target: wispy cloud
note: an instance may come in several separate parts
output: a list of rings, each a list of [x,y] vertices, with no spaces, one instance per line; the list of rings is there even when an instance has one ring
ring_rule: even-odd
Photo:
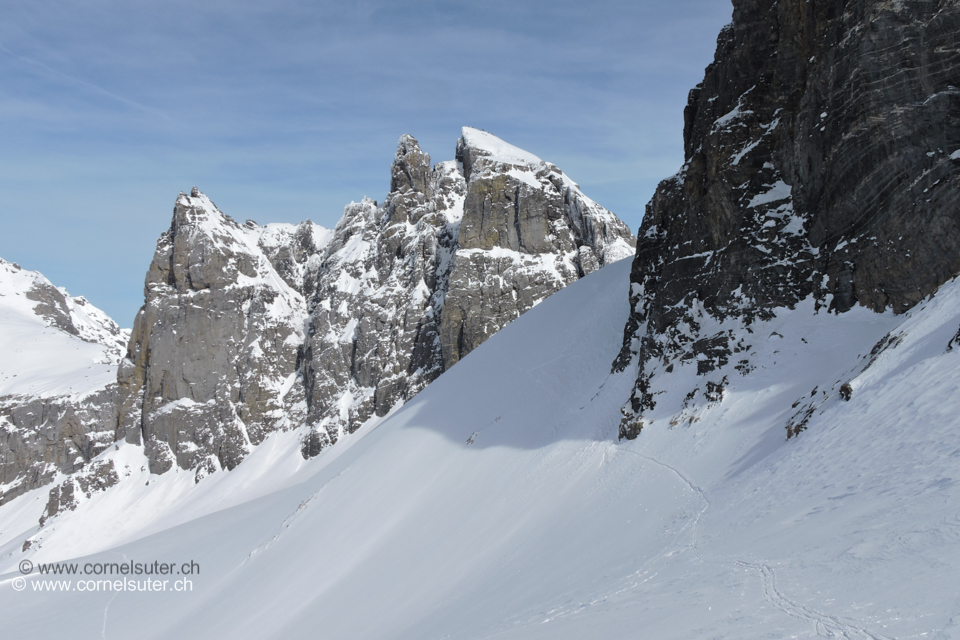
[[[139,103],[112,92],[102,87],[54,68],[42,62],[16,53],[0,42],[0,52],[21,63],[27,68],[57,82],[66,83],[81,90],[90,92],[96,95],[105,97],[123,105],[160,119],[169,120],[169,116],[161,111]]]
[[[332,226],[349,199],[383,198],[396,141],[402,132],[415,135],[436,160],[451,159],[460,125],[483,127],[562,166],[596,199],[636,226],[657,181],[675,171],[682,161],[682,111],[688,91],[712,57],[717,33],[730,16],[730,4],[724,0],[572,1],[540,3],[506,0],[460,3],[443,0],[367,0],[355,3],[289,0],[260,3],[233,0],[133,2],[122,0],[0,2],[0,123],[5,133],[0,153],[0,192],[15,194],[29,186],[32,198],[0,197],[0,219],[45,219],[45,243],[22,242],[30,223],[0,237],[0,255],[50,272],[124,321],[140,303],[141,288],[110,274],[139,272],[148,258],[113,269],[106,261],[118,243],[149,253],[156,236],[166,225],[175,193],[197,183],[233,214],[261,221],[311,219]],[[71,220],[87,218],[91,224],[62,231],[57,223],[69,209]],[[59,242],[62,256],[75,255],[73,263],[56,262],[50,255]]]

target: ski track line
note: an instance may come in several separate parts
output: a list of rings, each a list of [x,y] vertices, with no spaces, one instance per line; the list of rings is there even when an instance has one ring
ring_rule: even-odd
[[[732,561],[738,566],[756,571],[760,575],[763,585],[764,599],[779,610],[797,619],[813,623],[817,631],[817,635],[836,638],[844,638],[850,640],[892,640],[888,637],[872,633],[854,624],[842,621],[835,617],[819,613],[793,602],[784,596],[778,589],[776,585],[776,575],[774,569],[768,565],[761,563],[753,563],[742,561]]]
[[[101,634],[101,638],[105,640],[107,637],[107,619],[109,607],[112,602],[116,599],[120,592],[118,591],[107,603],[104,609],[103,616]]]
[[[701,518],[711,504],[703,490],[688,479],[680,470],[653,457],[638,452],[621,449],[622,451],[645,459],[673,473],[693,492],[703,501],[704,506],[692,520],[693,532],[690,547],[698,559],[705,563],[719,563],[732,564],[742,568],[756,571],[761,579],[764,600],[777,609],[793,618],[813,624],[817,636],[839,638],[850,640],[893,640],[889,637],[873,633],[851,622],[843,621],[836,617],[823,614],[793,602],[779,591],[776,585],[776,572],[770,565],[739,560],[709,560],[702,555],[699,549],[699,529]]]

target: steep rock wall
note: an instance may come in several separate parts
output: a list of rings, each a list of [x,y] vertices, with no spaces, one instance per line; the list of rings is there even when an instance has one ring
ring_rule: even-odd
[[[632,314],[615,370],[639,360],[638,384],[624,411],[621,437],[635,437],[642,427],[642,412],[657,402],[650,390],[651,377],[675,361],[695,360],[705,376],[750,346],[732,343],[732,331],[707,335],[699,329],[704,318],[737,318],[747,326],[779,306],[791,306],[812,294],[830,311],[844,312],[857,303],[878,311],[889,308],[902,313],[960,271],[960,19],[960,4],[954,1],[735,0],[733,22],[720,33],[715,61],[707,69],[703,83],[692,90],[686,111],[684,137],[686,161],[680,173],[659,185],[641,226],[631,277]]]
[[[252,222],[242,225],[223,215],[207,197],[195,189],[190,195],[181,194],[175,205],[171,229],[161,236],[145,282],[145,304],[136,317],[127,355],[120,366],[118,380],[125,397],[119,416],[119,428],[128,441],[142,441],[150,460],[151,472],[162,473],[176,464],[185,469],[197,469],[198,478],[217,469],[234,467],[273,430],[298,423],[305,410],[296,380],[306,310],[302,296],[287,284],[260,247],[261,229]]]

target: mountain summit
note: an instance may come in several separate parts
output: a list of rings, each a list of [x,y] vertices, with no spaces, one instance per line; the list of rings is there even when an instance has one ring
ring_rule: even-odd
[[[57,475],[77,472],[113,443],[117,396],[115,373],[130,332],[121,329],[103,312],[81,297],[70,296],[64,289],[56,287],[40,273],[23,269],[18,264],[0,260],[0,427],[0,505],[28,491],[52,482]]]
[[[309,458],[366,424],[372,424],[411,398],[500,329],[556,291],[603,266],[631,255],[636,241],[625,224],[591,200],[559,168],[484,131],[465,127],[456,146],[456,160],[434,164],[412,136],[402,135],[390,171],[390,192],[381,204],[367,198],[349,205],[333,231],[306,221],[297,225],[241,223],[224,214],[197,186],[176,198],[170,228],[161,235],[145,280],[145,304],[136,316],[125,356],[120,359],[116,384],[101,385],[109,397],[109,410],[53,435],[56,440],[95,436],[104,446],[119,440],[141,448],[151,474],[187,469],[196,482],[216,471],[234,469],[273,433],[296,433],[303,456]],[[81,498],[121,481],[121,473],[109,460],[83,471],[88,455],[75,465],[59,466],[69,477],[52,489],[45,518],[76,507]],[[28,467],[4,462],[6,482],[20,482]],[[20,488],[51,482],[51,472]],[[51,317],[60,322],[56,304],[49,303]]]

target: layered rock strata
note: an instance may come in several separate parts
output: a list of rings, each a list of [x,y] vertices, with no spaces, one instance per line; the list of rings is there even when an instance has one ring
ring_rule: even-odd
[[[707,68],[704,81],[690,92],[684,125],[685,164],[679,173],[659,186],[641,226],[631,277],[632,313],[615,370],[639,363],[638,383],[625,411],[620,436],[634,438],[643,426],[643,412],[656,405],[655,376],[678,362],[695,362],[704,377],[750,350],[741,331],[715,329],[729,319],[741,328],[812,295],[829,311],[843,312],[858,304],[877,310],[906,311],[960,271],[960,44],[960,5],[952,1],[872,1],[734,0],[733,22],[720,33],[715,61]]]

